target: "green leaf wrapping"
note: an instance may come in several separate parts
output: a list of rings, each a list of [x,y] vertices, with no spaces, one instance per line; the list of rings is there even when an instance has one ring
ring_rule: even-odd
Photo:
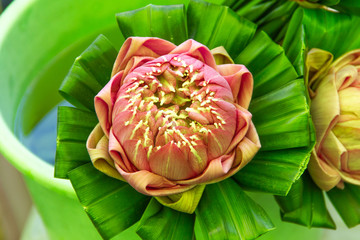
[[[254,89],[253,98],[256,98],[274,90],[299,77],[293,67],[285,56],[283,49],[272,41],[264,32],[259,32],[254,38],[236,58],[235,61],[243,64],[253,73],[254,81]]]
[[[347,13],[354,14],[358,16],[360,15],[360,2],[357,0],[340,0],[339,4],[336,6],[333,7],[341,12]]]
[[[283,45],[287,55],[290,60],[301,75],[304,74],[304,48],[307,51],[313,48],[319,48],[330,52],[334,55],[334,59],[351,50],[360,48],[360,31],[359,27],[360,22],[360,18],[355,16],[337,13],[333,13],[322,10],[304,9],[298,9],[291,20],[290,25],[285,37]]]
[[[242,0],[223,0],[222,4],[228,6],[235,11],[238,15],[242,16],[258,25],[258,29],[265,31],[273,39],[277,42],[281,42],[283,39],[287,30],[290,20],[297,9],[302,9],[299,4],[292,0],[254,0],[250,1]],[[323,11],[319,8],[326,8],[330,11],[339,11],[342,13],[360,15],[360,2],[357,0],[307,0],[305,4],[309,3],[314,4],[313,7],[317,7],[316,11]]]
[[[195,214],[188,214],[171,209],[162,205],[153,198],[152,198],[143,215],[138,226],[137,233],[143,240],[158,239],[180,240],[187,239],[192,239],[194,234],[194,230]]]
[[[260,151],[251,162],[240,172],[232,177],[248,190],[267,192],[277,195],[283,196],[287,194],[293,184],[301,175],[305,169],[309,158],[308,152],[309,154],[309,148],[297,148],[297,149],[270,151]],[[298,162],[295,160],[303,158],[303,162]]]
[[[225,0],[223,4],[228,6],[235,11],[238,15],[242,16],[258,25],[258,29],[265,31],[273,39],[278,42],[283,39],[288,22],[294,12],[298,8],[298,4],[293,1],[283,0],[255,0],[251,1],[237,0]]]
[[[70,107],[59,107],[58,112],[57,144],[55,160],[55,177],[60,178],[67,178],[67,173],[72,170],[80,166],[89,162],[90,158],[86,148],[86,141],[90,133],[99,121],[94,113]]]
[[[68,102],[81,109],[94,110],[94,97],[110,79],[112,67],[117,55],[117,51],[107,39],[104,35],[100,35],[75,61],[69,73],[60,87],[59,92]]]
[[[141,217],[151,197],[149,197],[139,193],[126,183],[109,177],[95,169],[91,163],[87,163],[68,173],[69,177],[79,199],[85,210],[101,235],[105,239],[112,238],[138,221]]]
[[[336,229],[335,224],[326,208],[324,196],[322,190],[317,187],[308,174],[303,174],[301,178],[296,182],[286,197],[282,197],[278,196],[275,197],[281,209],[281,216],[283,221],[287,221],[292,222],[309,227],[320,227],[325,228]]]
[[[249,43],[256,31],[256,25],[238,16],[230,9],[226,7],[220,7],[216,5],[196,0],[197,1],[190,1],[188,8],[188,26],[189,38],[192,38],[205,45],[210,49],[220,46],[224,47],[233,59],[235,58]]]
[[[314,135],[306,95],[306,91],[303,79],[297,79],[298,75],[289,61],[286,57],[282,48],[271,41],[271,39],[264,33],[260,31],[235,60],[236,63],[242,63],[253,73],[254,83],[253,99],[248,110],[253,114],[253,120],[258,132],[262,146],[259,153],[255,157],[246,167],[235,175],[235,179],[247,188],[254,189],[261,189],[262,191],[285,196],[290,189],[293,182],[297,180],[304,170],[309,158],[310,151],[312,150],[314,143]],[[278,171],[279,175],[267,174]],[[259,170],[265,174],[258,174]]]
[[[257,98],[253,99],[250,108],[250,110],[254,117],[253,121],[257,129],[258,133],[261,137],[262,151],[309,146],[310,134],[308,122],[309,116],[309,112],[308,108],[303,108],[307,106],[307,101],[305,95],[299,95],[299,92],[305,93],[304,80],[302,79],[297,79],[276,90]],[[269,114],[264,114],[267,110]],[[279,140],[274,141],[275,137]]]
[[[133,36],[146,37],[158,37],[172,42],[178,45],[188,39],[187,38],[186,14],[184,5],[175,5],[165,6],[147,5],[149,6],[132,11],[120,13],[116,16],[120,30],[125,38]]]
[[[305,43],[305,37],[304,28],[301,23],[302,19],[302,10],[298,10],[292,17],[284,39],[283,46],[287,56],[292,63],[296,70],[299,75],[304,75]]]
[[[206,239],[210,240],[225,239],[254,239],[270,230],[274,228],[272,223],[262,208],[243,192],[241,188],[231,179],[228,179],[216,184],[211,184],[206,187],[200,203],[196,211],[196,220],[202,229],[202,233],[195,233],[202,235]]]
[[[345,223],[349,228],[360,224],[360,187],[353,185],[345,183],[345,186],[343,190],[336,188],[332,189],[331,191],[327,192],[327,194],[337,211]]]

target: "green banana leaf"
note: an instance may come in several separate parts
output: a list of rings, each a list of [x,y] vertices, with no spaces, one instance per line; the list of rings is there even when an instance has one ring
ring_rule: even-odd
[[[338,10],[341,12],[354,14],[359,16],[360,10],[360,2],[356,0],[341,0],[339,4],[334,8]]]
[[[330,11],[338,11],[351,14],[360,15],[360,2],[357,0],[311,0],[305,1],[306,3],[299,5],[297,2],[289,0],[255,0],[251,1],[239,0],[223,0],[222,4],[228,6],[242,16],[257,24],[261,30],[265,31],[269,36],[277,42],[281,42],[284,38],[289,21],[296,10],[303,7],[328,7]]]
[[[253,116],[253,121],[257,129],[261,141],[262,147],[260,151],[251,162],[240,172],[233,177],[244,186],[245,189],[258,190],[279,195],[286,195],[290,189],[293,182],[297,180],[304,170],[307,164],[309,155],[314,143],[313,131],[303,81],[299,77],[294,69],[285,56],[281,47],[273,43],[265,33],[259,32],[235,60],[235,62],[244,63],[253,74],[254,78],[254,84],[253,99],[250,105],[249,109]],[[275,177],[274,172],[278,172]]]
[[[289,29],[284,40],[283,46],[289,59],[297,69],[299,74],[304,75],[304,55],[309,50],[313,48],[319,48],[330,52],[334,55],[334,59],[351,50],[360,48],[360,30],[358,27],[360,23],[360,18],[356,16],[329,12],[322,10],[300,9],[295,12],[294,16],[291,20]]]
[[[231,178],[216,184],[209,184],[206,188],[200,203],[196,211],[196,219],[202,231],[198,233],[197,238],[200,235],[199,239],[213,240],[222,239],[254,239],[264,233],[274,228],[273,224],[263,209],[242,191],[242,190]],[[235,207],[240,204],[245,206],[241,208]],[[256,219],[262,219],[261,223]],[[219,229],[224,229],[223,231],[219,231]]]
[[[165,7],[163,6],[149,5],[145,7],[134,11],[119,13],[116,17],[120,30],[124,36],[135,36],[158,37],[172,42],[177,45],[187,40],[186,12],[184,5],[170,5]],[[134,27],[134,25],[140,26],[142,27]]]
[[[286,197],[275,196],[276,200],[281,208],[281,214],[282,220],[297,223],[309,227],[318,227],[334,229],[336,228],[334,222],[326,208],[324,196],[322,190],[317,187],[313,182],[308,174],[303,174],[301,178],[296,182]]]
[[[353,185],[344,183],[346,184],[343,190],[336,188],[332,189],[331,191],[327,192],[327,194],[331,201],[334,206],[339,213],[345,223],[349,228],[358,225],[360,222],[360,187]]]
[[[55,177],[60,178],[68,178],[67,173],[71,170],[84,164],[89,163],[90,158],[86,148],[86,141],[90,133],[98,122],[97,116],[90,112],[75,108],[63,106],[58,108],[57,147],[55,161]],[[71,155],[71,158],[67,157]]]
[[[128,184],[109,177],[99,171],[93,167],[92,163],[87,163],[68,173],[72,184],[75,189],[80,202],[102,237],[106,239],[109,239],[136,223],[142,215],[150,199],[148,196],[140,194]]]
[[[138,228],[136,232],[142,239],[166,239],[173,240],[192,239],[194,235],[195,214],[188,214],[171,209],[162,205],[154,198],[152,198],[145,211],[139,223]]]
[[[107,39],[101,34],[75,61],[72,68],[60,87],[59,92],[66,100],[78,108],[90,110],[94,110],[94,97],[103,87],[107,83],[112,71],[112,67],[117,55],[117,51]]]
[[[291,16],[298,6],[298,4],[292,1],[284,0],[258,0],[254,1],[234,0],[225,0],[223,4],[228,6],[235,11],[240,15],[252,21],[258,25],[260,29],[266,32],[273,39],[278,42],[284,37],[284,33],[283,29],[287,24]]]
[[[141,9],[118,14],[116,18],[120,29],[125,38],[131,36],[148,36],[159,37],[178,43],[191,37],[211,48],[224,46],[236,63],[245,65],[254,75],[254,99],[249,108],[253,115],[253,121],[258,131],[263,148],[249,164],[234,176],[234,180],[244,188],[273,194],[286,195],[293,184],[303,172],[308,161],[309,154],[314,144],[313,130],[303,81],[284,53],[283,49],[275,43],[264,32],[256,30],[256,25],[240,17],[227,7],[194,0],[189,2],[186,12],[183,5],[159,6],[150,5]],[[84,137],[94,124],[95,114],[93,110],[93,99],[100,87],[105,85],[109,78],[112,65],[111,59],[115,57],[113,46],[101,35],[75,62],[60,90],[63,96],[79,109],[61,108],[59,112],[58,143],[56,158],[56,176],[70,179],[77,194],[86,211],[103,237],[107,239],[114,236],[140,219],[138,234],[145,239],[156,239],[160,233],[149,231],[150,226],[163,222],[162,217],[183,221],[189,217],[160,206],[153,199],[146,209],[147,201],[142,194],[132,191],[131,195],[141,206],[132,217],[125,212],[131,207],[138,208],[129,203],[114,212],[114,206],[118,206],[126,197],[124,184],[100,173],[96,173],[84,151],[86,138]],[[208,235],[210,239],[220,236],[225,236],[232,232],[237,232],[245,239],[252,239],[272,229],[272,225],[264,211],[242,192],[232,179],[227,181],[206,186],[204,199],[212,195],[220,202],[233,202],[238,198],[242,199],[242,204],[225,204],[235,213],[245,213],[252,218],[244,226],[235,219],[225,216],[227,228],[218,235]],[[174,221],[170,221],[171,225],[163,231],[174,236],[190,236],[193,232],[193,227],[176,227]],[[208,216],[200,210],[196,212],[196,218],[201,218],[203,222],[209,222]],[[71,135],[68,129],[72,126],[79,131],[79,136]],[[208,200],[202,200],[199,207],[208,205]],[[102,184],[111,184],[115,185],[102,188]],[[66,151],[62,149],[66,144],[70,144]],[[100,69],[91,66],[101,65]],[[225,193],[222,189],[226,189],[226,196],[221,196]],[[171,22],[163,20],[171,18]],[[217,223],[211,227],[217,227]]]
[[[330,52],[334,55],[334,59],[349,51],[360,48],[360,18],[356,16],[330,12],[322,10],[308,9],[298,9],[294,14],[289,25],[284,41],[283,46],[288,57],[295,67],[298,73],[306,77],[305,60],[308,51],[313,48],[319,48]],[[333,228],[333,222],[326,210],[326,206],[320,189],[317,188],[310,178],[307,176],[302,179],[305,190],[301,188],[293,188],[287,197],[277,199],[281,209],[283,220],[296,223],[310,227],[324,227]],[[344,190],[334,189],[327,193],[333,204],[348,227],[352,227],[360,223],[360,212],[353,210],[358,208],[358,197],[360,193],[360,188],[346,183]],[[313,198],[312,204],[318,206],[311,209],[308,202],[303,202],[297,205],[294,203],[297,201],[295,196],[299,196],[303,199],[310,199],[310,194]],[[314,224],[310,218],[305,218],[305,212],[310,216],[319,216],[320,222]],[[352,1],[340,1],[337,7]],[[297,206],[292,209],[287,208],[288,205]],[[349,207],[349,204],[353,204],[353,207]]]

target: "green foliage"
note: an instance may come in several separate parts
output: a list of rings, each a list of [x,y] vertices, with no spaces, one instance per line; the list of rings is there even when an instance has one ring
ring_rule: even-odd
[[[240,187],[231,179],[228,179],[216,184],[211,184],[206,187],[200,203],[196,211],[196,221],[198,221],[202,231],[201,234],[203,238],[208,240],[227,239],[254,239],[270,230],[274,228],[272,223],[263,209],[244,193]]]
[[[254,76],[254,97],[250,108],[263,148],[247,166],[234,176],[235,181],[245,188],[281,195],[285,195],[304,170],[308,160],[309,152],[314,145],[313,133],[303,81],[285,55],[283,49],[275,43],[263,32],[256,29],[256,25],[237,15],[227,7],[215,5],[196,0],[190,2],[186,12],[184,6],[179,5],[165,6],[157,6],[151,5],[137,10],[117,14],[117,21],[124,37],[135,36],[161,37],[177,44],[188,38],[193,38],[211,48],[223,45],[237,64],[245,64]],[[146,209],[149,198],[137,193],[127,184],[106,176],[96,170],[85,155],[85,137],[95,123],[96,116],[93,108],[93,98],[109,80],[111,69],[116,53],[111,44],[101,35],[76,61],[60,90],[63,96],[77,107],[84,110],[70,110],[69,117],[60,108],[58,133],[59,141],[58,147],[61,152],[67,141],[71,143],[68,154],[59,153],[56,162],[56,175],[63,178],[69,177],[83,206],[100,233],[105,238],[110,238],[132,225],[141,218],[137,233],[145,239],[155,239],[165,233],[174,237],[193,235],[193,215],[185,215],[162,206],[153,199]],[[235,238],[234,234],[240,234],[243,239],[252,239],[272,229],[273,225],[261,207],[252,201],[231,178],[222,182],[207,186],[195,217],[203,227],[202,232],[210,239],[221,239]],[[67,126],[79,129],[79,136],[70,136]],[[152,225],[163,226],[164,217],[167,223],[166,228],[150,231]],[[211,233],[205,229],[211,228],[218,229],[221,225],[225,231]],[[177,226],[176,221],[191,223],[190,225]],[[213,222],[214,216],[219,216],[219,219]],[[71,119],[78,119],[77,124]]]
[[[183,213],[164,206],[155,200],[155,198],[152,198],[145,211],[138,225],[137,233],[143,240],[160,239],[178,240],[187,239],[192,239],[194,235],[194,231],[195,215]]]
[[[292,222],[309,227],[320,227],[325,228],[336,229],[335,224],[326,208],[324,196],[322,190],[317,187],[313,182],[308,174],[306,173],[296,182],[286,197],[282,197],[278,196],[275,197],[281,209],[281,216],[284,221]]]
[[[345,183],[344,189],[335,188],[328,192],[327,193],[332,203],[345,223],[349,228],[360,224],[360,187],[353,185]]]

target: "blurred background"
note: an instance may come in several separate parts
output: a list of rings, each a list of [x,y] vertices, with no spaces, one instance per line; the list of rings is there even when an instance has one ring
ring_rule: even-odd
[[[43,229],[38,229],[39,231],[37,237],[26,238],[23,234],[23,237],[21,236],[24,228],[28,225],[29,232],[31,230],[30,225],[35,223],[36,221],[41,223],[41,221],[37,214],[35,209],[32,209],[32,202],[22,177],[20,173],[0,155],[0,240],[35,239],[46,239],[45,230]],[[5,10],[8,5],[13,1],[11,0],[0,0],[0,13]]]
[[[26,220],[29,215],[32,203],[23,180],[21,174],[0,155],[0,240],[5,240],[20,239],[20,235],[25,225]]]
[[[0,3],[0,7],[1,5],[0,9],[4,9],[9,5],[12,0],[1,0]]]

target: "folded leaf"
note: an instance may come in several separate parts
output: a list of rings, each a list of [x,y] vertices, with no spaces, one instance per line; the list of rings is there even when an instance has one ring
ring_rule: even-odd
[[[360,29],[357,27],[360,23],[360,18],[356,16],[338,13],[334,13],[323,10],[311,9],[305,9],[299,8],[294,14],[290,22],[290,24],[284,40],[284,48],[288,57],[300,74],[304,74],[303,70],[304,62],[304,49],[309,50],[313,48],[317,48],[328,51],[333,54],[335,59],[347,52],[355,49],[360,48]],[[341,5],[342,0],[339,5]]]
[[[159,203],[153,198],[148,205],[139,223],[138,228],[136,232],[142,239],[146,240],[169,239],[173,240],[192,239],[194,233],[194,229],[195,215],[192,215],[177,211],[170,208],[166,207]]]
[[[323,193],[321,189],[317,187],[308,174],[303,174],[301,178],[296,182],[286,197],[282,197],[278,196],[275,197],[281,209],[281,216],[284,221],[292,222],[309,227],[317,227],[335,229],[335,224],[326,208],[324,197]]]
[[[201,228],[202,232],[196,234],[196,236],[202,235],[206,239],[245,239],[243,240],[254,239],[274,228],[273,224],[262,208],[246,195],[236,183],[231,178],[215,184],[207,185],[200,203],[196,211],[196,219]]]
[[[81,204],[83,205],[85,210],[102,237],[105,239],[109,239],[131,226],[140,219],[150,199],[149,197],[139,193],[128,184],[105,175],[93,167],[92,163],[88,163],[73,170],[68,174],[74,188]]]
[[[58,112],[57,144],[55,160],[55,177],[62,178],[68,178],[67,173],[77,167],[90,162],[89,154],[86,149],[86,141],[90,133],[98,121],[95,113],[90,112],[70,107],[59,107]]]
[[[221,46],[225,48],[232,58],[238,55],[249,42],[255,33],[256,29],[256,25],[238,16],[229,8],[212,4],[196,0],[192,0],[189,4],[187,12],[189,37],[194,39],[205,45],[210,49]]]
[[[106,84],[110,79],[111,70],[117,54],[116,50],[104,35],[100,35],[75,61],[69,73],[60,87],[59,92],[68,102],[81,109],[94,110],[94,97]]]
[[[332,203],[343,220],[348,227],[350,228],[360,224],[360,187],[350,184],[344,183],[344,189],[334,188],[327,193]]]
[[[118,23],[120,29],[125,38],[133,36],[144,37],[156,37],[164,39],[174,43],[177,45],[188,39],[187,35],[186,16],[184,5],[176,5],[164,6],[148,5],[148,6],[132,11],[120,13],[116,16]]]

